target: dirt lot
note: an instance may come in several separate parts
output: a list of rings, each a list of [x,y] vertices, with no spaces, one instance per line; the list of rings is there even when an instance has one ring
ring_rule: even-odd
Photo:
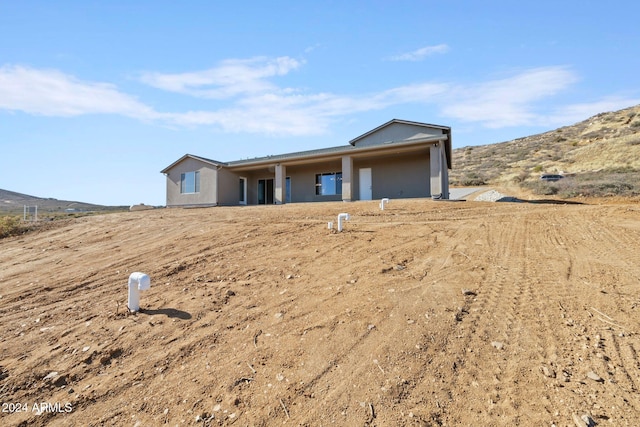
[[[383,212],[376,202],[297,204],[282,206],[159,210],[79,218],[40,232],[0,241],[0,423],[4,425],[69,425],[112,426],[200,425],[499,426],[575,426],[584,421],[613,426],[640,426],[640,204],[568,205],[521,203],[443,202],[424,200],[392,200]],[[141,295],[141,313],[127,315],[127,279],[136,270],[150,275],[152,287]],[[341,234],[326,228],[342,211],[352,214]]]

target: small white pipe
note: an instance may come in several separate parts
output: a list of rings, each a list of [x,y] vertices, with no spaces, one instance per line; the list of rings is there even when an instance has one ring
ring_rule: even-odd
[[[150,279],[148,275],[143,273],[138,272],[134,272],[129,276],[128,287],[128,307],[131,312],[138,312],[140,308],[139,304],[140,302],[140,290],[145,290],[149,289],[150,285]]]
[[[329,221],[331,222],[328,222],[328,228],[330,231],[333,227],[333,222]]]
[[[341,232],[343,228],[343,220],[349,220],[350,218],[350,217],[348,213],[340,213],[337,218],[338,224],[338,232]]]
[[[381,198],[380,205],[380,209],[383,210],[384,210],[385,206],[385,204],[389,202],[389,198],[383,198],[382,200]]]

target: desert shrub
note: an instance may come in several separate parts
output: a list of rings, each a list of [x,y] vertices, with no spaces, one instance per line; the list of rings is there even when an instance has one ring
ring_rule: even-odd
[[[460,181],[460,185],[465,186],[482,186],[486,185],[486,181],[481,178],[462,177]]]
[[[25,229],[22,224],[20,218],[13,216],[2,216],[0,219],[0,238],[3,238],[23,233]]]
[[[526,180],[529,176],[529,174],[526,170],[522,170],[517,175],[512,178],[512,182],[518,184],[520,184],[526,181]]]
[[[627,174],[631,173],[638,172],[634,167],[627,165],[624,166],[620,166],[609,168],[594,175],[598,177],[603,174]]]
[[[524,187],[539,195],[556,195],[563,198],[580,197],[606,197],[617,196],[630,197],[640,195],[640,172],[631,167],[619,167],[608,170],[578,174],[574,176],[565,178],[557,182],[533,181],[526,181],[521,184]]]
[[[540,172],[544,169],[543,168],[541,165],[537,165],[533,168],[533,172],[539,173]]]
[[[575,197],[579,196],[588,197],[600,197],[623,196],[630,196],[638,194],[638,192],[634,191],[634,187],[631,183],[616,181],[595,180],[593,181],[578,182],[568,186],[566,185],[561,188],[558,194],[562,197]]]
[[[639,120],[632,122],[630,126],[633,128],[640,127],[640,120]]]
[[[559,190],[557,183],[544,181],[540,180],[536,180],[532,181],[526,181],[521,185],[530,190],[535,194],[540,195],[553,195],[557,194]]]

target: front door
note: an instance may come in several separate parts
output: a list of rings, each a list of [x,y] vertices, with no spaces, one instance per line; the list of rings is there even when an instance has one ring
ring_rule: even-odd
[[[371,168],[359,168],[359,200],[372,200],[372,172]]]
[[[257,193],[258,200],[258,204],[274,204],[274,179],[259,179],[258,182],[258,195]]]

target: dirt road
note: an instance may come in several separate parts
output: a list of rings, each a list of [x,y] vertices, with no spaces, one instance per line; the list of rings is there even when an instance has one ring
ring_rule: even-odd
[[[382,212],[376,202],[301,204],[275,206],[146,211],[81,218],[42,232],[0,241],[0,425],[242,425],[511,426],[516,425],[577,426],[584,419],[599,425],[640,426],[640,205],[570,205],[392,200]],[[153,285],[141,295],[142,313],[127,315],[127,277],[136,270],[149,274]],[[342,211],[352,215],[342,233],[331,232],[326,226]]]

